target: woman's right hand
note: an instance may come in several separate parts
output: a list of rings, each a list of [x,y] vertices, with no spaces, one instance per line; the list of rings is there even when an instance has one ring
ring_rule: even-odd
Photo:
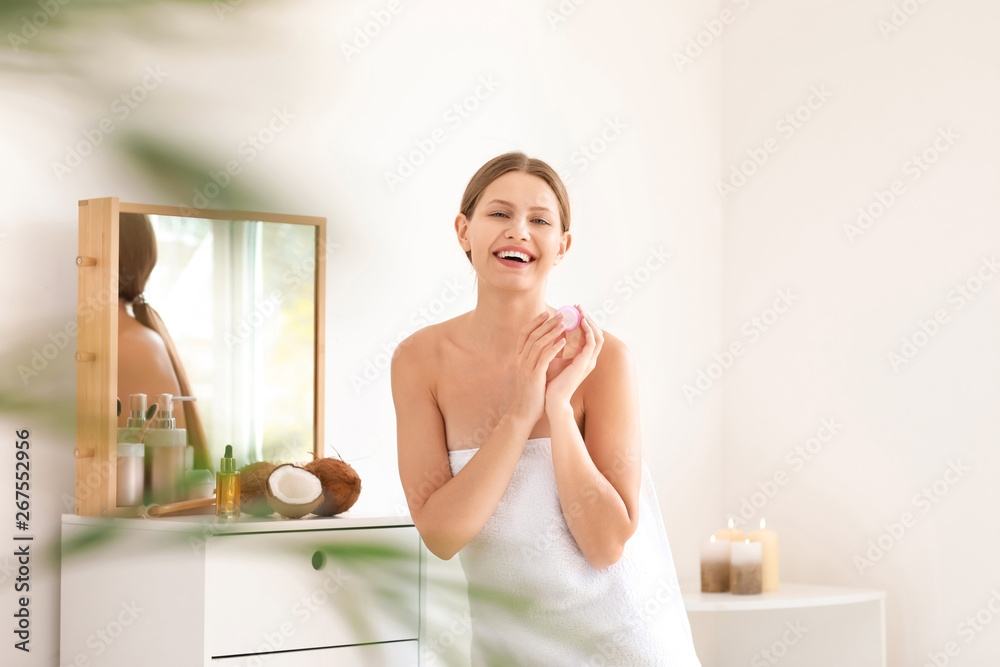
[[[514,395],[511,407],[511,411],[527,419],[533,424],[541,418],[544,411],[546,382],[546,373],[550,363],[564,346],[566,341],[562,334],[565,329],[565,323],[562,317],[549,316],[548,312],[543,312],[527,324],[519,334],[516,358],[516,374]]]

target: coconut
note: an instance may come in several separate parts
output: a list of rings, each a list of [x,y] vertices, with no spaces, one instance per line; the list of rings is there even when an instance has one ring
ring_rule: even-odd
[[[240,480],[240,501],[241,511],[250,515],[261,517],[271,515],[274,511],[267,502],[266,489],[267,479],[276,466],[272,463],[267,461],[259,461],[247,465],[239,470]]]
[[[285,464],[276,467],[269,475],[265,489],[267,501],[271,508],[282,516],[288,518],[300,518],[314,511],[323,501],[323,488],[318,477],[314,474],[299,466],[292,464]]]
[[[313,511],[318,515],[327,516],[333,516],[345,511],[355,504],[360,494],[361,488],[361,481],[359,475],[350,465],[339,459],[331,458],[319,458],[305,465],[305,469],[314,474],[319,478],[323,486],[324,500],[322,504]]]

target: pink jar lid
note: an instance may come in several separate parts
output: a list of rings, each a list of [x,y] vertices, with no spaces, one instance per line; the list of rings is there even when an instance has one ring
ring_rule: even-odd
[[[556,315],[557,315],[561,312],[566,312],[566,316],[567,320],[565,330],[568,332],[577,329],[580,325],[581,319],[581,315],[578,309],[575,306],[570,305],[562,307],[557,310]]]

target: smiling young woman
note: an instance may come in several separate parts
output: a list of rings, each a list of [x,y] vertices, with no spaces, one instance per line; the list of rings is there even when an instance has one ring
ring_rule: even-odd
[[[445,560],[459,553],[469,583],[474,665],[590,664],[698,666],[652,481],[642,462],[635,364],[625,343],[600,329],[585,310],[578,330],[567,334],[565,321],[545,301],[546,278],[571,247],[569,200],[564,185],[551,167],[522,153],[507,153],[485,163],[468,183],[455,223],[456,237],[478,275],[477,305],[471,312],[417,331],[398,346],[392,362],[392,391],[396,411],[399,472],[413,521],[430,551]]]

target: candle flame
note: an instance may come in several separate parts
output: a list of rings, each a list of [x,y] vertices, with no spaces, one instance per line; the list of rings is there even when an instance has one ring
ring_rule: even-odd
[[[748,537],[745,541],[745,544],[749,545],[750,544],[750,540]]]
[[[712,536],[711,534],[710,540],[713,544],[716,540],[716,536],[713,534]]]
[[[734,522],[733,518],[729,518],[728,523],[728,528],[732,529],[733,527],[734,529]]]
[[[765,520],[762,518],[760,522],[760,528],[763,530],[765,527]]]

